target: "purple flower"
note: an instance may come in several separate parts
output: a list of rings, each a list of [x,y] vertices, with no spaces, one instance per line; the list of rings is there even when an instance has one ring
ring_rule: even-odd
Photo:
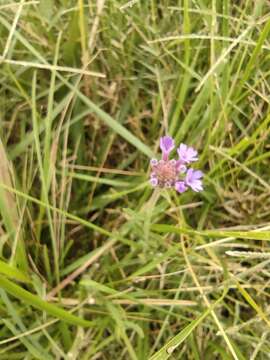
[[[160,148],[162,151],[162,159],[166,161],[167,161],[170,153],[174,148],[175,146],[173,138],[172,138],[169,136],[165,136],[160,138]]]
[[[175,187],[176,191],[179,191],[177,192],[182,193],[186,191],[187,189],[187,187],[184,181],[178,181],[175,183]]]
[[[150,161],[150,165],[153,166],[157,165],[158,164],[158,160],[154,158],[153,157]]]
[[[150,162],[151,167],[152,171],[150,177],[151,177],[150,182],[153,186],[166,187],[168,188],[173,186],[178,179],[178,175],[179,173],[177,167],[176,162],[174,159],[166,161],[162,159],[158,161],[153,161],[156,159],[152,159]]]
[[[188,169],[185,180],[185,183],[190,187],[191,187],[193,191],[198,192],[203,190],[201,178],[203,177],[203,173],[199,170],[194,170],[193,168],[189,168],[191,169]]]
[[[181,143],[178,149],[177,150],[179,156],[179,160],[184,163],[188,164],[191,162],[197,161],[198,159],[197,154],[198,154],[196,150],[194,148],[190,147],[189,147],[185,144]]]
[[[158,184],[158,179],[155,177],[151,177],[150,180],[150,184],[154,187],[156,187]]]
[[[201,171],[192,169],[193,168],[188,169],[189,163],[198,160],[197,151],[191,147],[181,143],[177,151],[179,156],[179,160],[173,159],[169,159],[169,155],[175,146],[174,140],[169,136],[165,136],[160,138],[160,147],[162,151],[162,158],[159,160],[154,158],[150,160],[151,173],[149,181],[152,187],[165,188],[174,188],[177,192],[182,193],[186,191],[189,187],[196,192],[202,191],[203,190],[201,177],[203,177],[203,173]]]
[[[177,168],[180,174],[181,174],[185,173],[187,169],[186,165],[185,165],[179,160],[177,160],[176,163]]]

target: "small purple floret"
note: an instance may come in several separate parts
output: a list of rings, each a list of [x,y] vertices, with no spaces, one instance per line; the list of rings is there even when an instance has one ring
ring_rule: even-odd
[[[180,174],[181,174],[185,173],[187,169],[186,165],[185,165],[179,160],[177,160],[176,163],[177,169]]]
[[[198,159],[197,154],[198,154],[196,150],[194,148],[190,147],[189,147],[185,144],[182,143],[177,150],[179,156],[179,160],[184,163],[188,164],[191,162],[197,161]]]
[[[162,159],[166,161],[167,161],[170,153],[174,148],[175,146],[173,138],[172,138],[169,136],[165,136],[160,138],[160,148],[162,151]]]
[[[150,161],[150,165],[153,166],[158,164],[158,160],[154,158],[153,157]]]
[[[202,172],[198,170],[194,170],[193,168],[190,168],[187,172],[185,180],[186,184],[190,187],[196,192],[202,191],[203,190],[201,178],[203,177],[203,173]]]
[[[175,189],[180,193],[182,193],[186,191],[187,189],[187,187],[184,181],[177,181],[175,184]]]
[[[158,184],[158,179],[155,177],[151,177],[150,182],[150,184],[154,187],[156,187]]]

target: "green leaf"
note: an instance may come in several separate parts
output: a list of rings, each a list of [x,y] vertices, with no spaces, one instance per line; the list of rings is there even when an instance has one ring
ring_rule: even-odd
[[[169,341],[157,352],[148,360],[164,360],[168,359],[176,348],[185,340],[200,323],[210,312],[213,309],[209,308],[200,316],[187,325],[183,330]]]
[[[50,22],[54,14],[53,5],[53,0],[40,0],[39,4],[39,8],[40,14],[44,20],[44,18],[49,22]]]
[[[81,281],[80,280],[80,285],[86,287],[91,287],[99,291],[112,295],[118,294],[118,291],[115,290],[103,284],[101,284],[93,280],[89,279],[85,279]]]
[[[161,224],[155,224],[151,226],[151,230],[161,233],[169,233],[186,234],[203,236],[208,237],[230,237],[244,239],[257,240],[261,240],[270,241],[270,231],[259,230],[247,231],[237,231],[215,230],[204,230],[200,231],[191,229],[177,227],[169,225]]]
[[[26,282],[30,282],[30,279],[22,272],[15,267],[7,264],[4,262],[0,260],[0,273],[4,274],[19,281]]]
[[[164,360],[168,359],[173,352],[192,332],[204,319],[210,312],[214,310],[214,309],[224,298],[227,292],[226,290],[225,290],[220,298],[203,312],[202,314],[191,322],[179,333],[170,340],[157,352],[148,360]]]
[[[10,294],[22,301],[53,316],[70,324],[75,325],[86,327],[92,327],[92,322],[83,319],[73,315],[66,311],[58,307],[43,300],[36,295],[31,293],[17,285],[0,275],[0,287]]]

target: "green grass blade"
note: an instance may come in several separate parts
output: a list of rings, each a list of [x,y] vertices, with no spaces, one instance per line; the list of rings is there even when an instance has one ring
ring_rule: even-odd
[[[4,262],[0,260],[0,273],[3,274],[7,275],[7,276],[15,279],[16,280],[23,282],[30,282],[30,279],[21,271],[13,266],[9,265]]]
[[[235,238],[255,240],[270,241],[270,231],[259,230],[245,231],[237,231],[215,230],[207,230],[199,231],[186,228],[178,227],[162,224],[155,224],[150,228],[154,231],[161,233],[169,233],[184,234],[197,235],[207,237],[230,237]]]
[[[222,300],[223,296],[215,303],[215,304],[206,310],[197,318],[187,325],[180,333],[175,336],[169,341],[157,352],[148,360],[164,360],[168,359],[176,348],[182,344],[185,340],[200,323],[204,320],[206,316],[208,316],[218,302]]]
[[[39,297],[31,293],[17,285],[0,275],[0,284],[1,288],[18,299],[24,302],[57,318],[73,325],[81,326],[86,327],[90,327],[93,325],[92,322],[83,319],[73,315],[66,311],[58,307],[43,300]]]

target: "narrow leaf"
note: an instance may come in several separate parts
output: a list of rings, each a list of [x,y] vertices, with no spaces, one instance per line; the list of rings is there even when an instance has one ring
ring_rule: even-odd
[[[83,319],[73,315],[66,311],[58,307],[43,300],[39,297],[31,293],[17,285],[0,275],[0,287],[4,289],[8,293],[12,295],[22,301],[55,317],[68,323],[75,325],[86,327],[92,327],[92,322]]]

